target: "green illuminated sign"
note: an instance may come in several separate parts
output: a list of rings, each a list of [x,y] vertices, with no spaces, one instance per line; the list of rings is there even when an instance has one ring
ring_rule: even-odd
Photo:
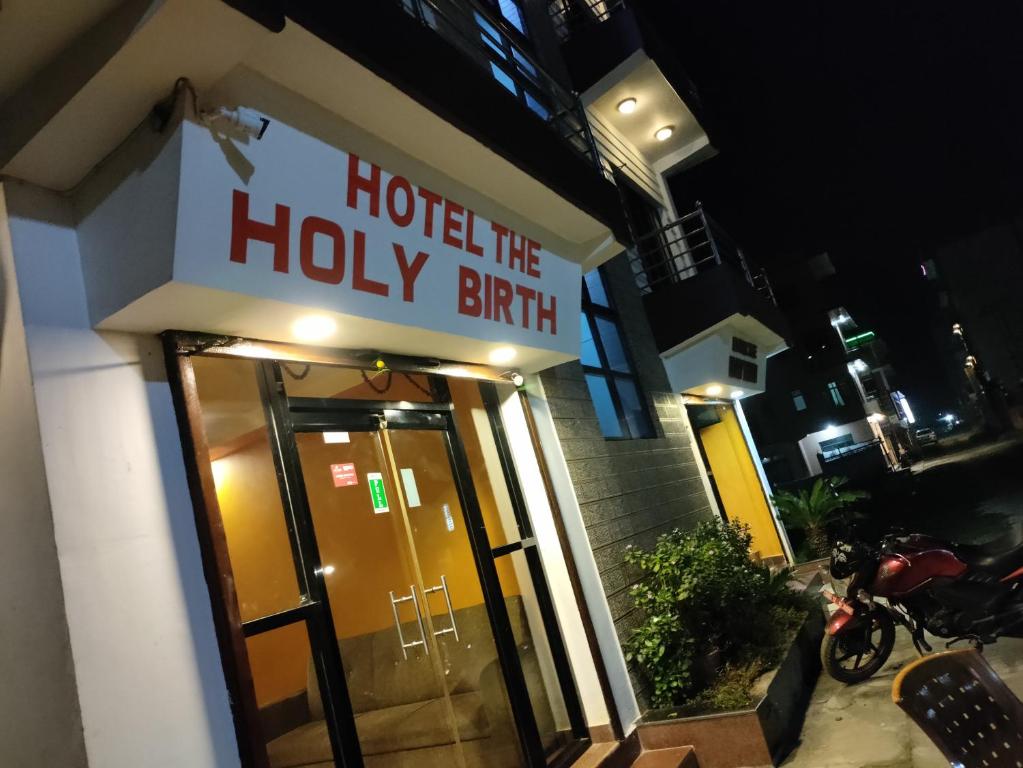
[[[374,512],[377,514],[389,513],[389,509],[382,473],[371,472],[367,474],[367,483],[370,491]]]
[[[855,347],[869,342],[875,339],[876,335],[873,331],[868,331],[845,339],[846,346]]]

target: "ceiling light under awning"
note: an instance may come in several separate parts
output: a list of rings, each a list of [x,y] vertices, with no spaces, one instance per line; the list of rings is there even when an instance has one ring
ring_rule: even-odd
[[[331,318],[324,315],[304,315],[295,320],[291,328],[294,337],[300,342],[315,342],[322,341],[332,336],[337,329],[337,323]]]
[[[516,357],[516,350],[512,347],[504,346],[506,347],[499,347],[491,351],[489,355],[490,362],[494,364],[504,364],[509,362]]]
[[[620,101],[617,105],[617,111],[623,114],[632,114],[637,108],[638,103],[636,98],[630,97]]]

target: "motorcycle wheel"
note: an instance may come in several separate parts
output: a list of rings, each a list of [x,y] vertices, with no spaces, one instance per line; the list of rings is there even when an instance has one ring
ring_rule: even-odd
[[[827,635],[821,649],[821,658],[824,669],[835,680],[848,684],[858,683],[868,679],[880,670],[889,658],[895,644],[895,624],[890,615],[881,608],[872,612],[870,624],[861,629],[837,635]]]

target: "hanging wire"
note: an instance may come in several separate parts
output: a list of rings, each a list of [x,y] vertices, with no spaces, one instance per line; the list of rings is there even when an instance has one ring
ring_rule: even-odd
[[[393,375],[392,371],[388,370],[387,375],[386,383],[382,388],[378,388],[374,383],[372,379],[369,378],[365,370],[361,370],[361,374],[364,381],[371,389],[379,394],[385,394],[390,388],[392,383]]]
[[[309,374],[311,370],[311,364],[304,364],[304,369],[301,373],[297,373],[291,370],[288,363],[282,363],[281,364],[282,369],[292,378],[296,380],[301,380],[306,378]]]
[[[432,399],[434,396],[432,392],[428,389],[424,387],[418,382],[408,373],[403,372],[402,374],[412,385]]]
[[[391,388],[393,381],[393,372],[388,369],[386,381],[382,387],[378,387],[368,375],[366,371],[362,369],[361,374],[364,381],[372,390],[379,394],[384,394]],[[429,389],[423,386],[410,374],[406,372],[400,372],[403,377],[417,389],[433,400],[434,394]]]

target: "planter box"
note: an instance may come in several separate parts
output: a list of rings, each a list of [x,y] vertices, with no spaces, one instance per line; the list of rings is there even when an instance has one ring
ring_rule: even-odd
[[[750,710],[688,717],[670,718],[670,710],[660,710],[653,713],[638,726],[639,738],[644,749],[649,750],[680,746],[693,746],[701,768],[763,768],[779,765],[798,739],[812,691],[821,670],[819,651],[824,629],[824,614],[818,607],[808,611],[807,618],[779,666],[769,675],[766,693],[756,706]]]

